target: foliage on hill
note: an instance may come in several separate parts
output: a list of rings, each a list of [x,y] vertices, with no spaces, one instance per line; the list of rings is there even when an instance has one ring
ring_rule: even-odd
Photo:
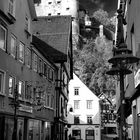
[[[109,70],[109,65],[108,60],[112,55],[112,41],[107,40],[104,36],[102,37],[98,37],[95,39],[89,41],[89,43],[85,44],[82,50],[75,50],[74,53],[74,61],[75,59],[74,67],[76,71],[75,71],[79,76],[79,77],[93,92],[97,95],[98,95],[106,90],[110,90],[115,89],[115,83],[114,79],[110,76],[106,74],[106,71]]]
[[[100,9],[96,11],[95,11],[92,16],[93,17],[97,20],[108,29],[114,32],[115,32],[115,17],[113,17],[109,18],[108,13],[105,11],[101,9]]]
[[[110,64],[108,63],[108,59],[113,56],[112,55],[113,41],[106,36],[107,35],[100,37],[98,36],[100,35],[96,34],[100,32],[95,30],[97,29],[96,28],[90,28],[93,29],[87,32],[83,30],[82,31],[81,33],[83,42],[75,51],[74,49],[74,69],[76,74],[80,76],[78,77],[97,95],[98,95],[105,91],[114,91],[111,93],[115,93],[115,80],[113,76],[110,76],[105,73],[109,70]],[[108,16],[108,13],[100,9],[99,10],[94,13],[93,12],[93,17],[91,17],[92,25],[95,27],[97,25],[103,24],[106,28],[107,27],[110,25],[115,29],[115,20],[111,20],[116,18],[114,18],[114,17],[110,19]],[[114,33],[112,31],[108,30],[109,31],[112,33]]]

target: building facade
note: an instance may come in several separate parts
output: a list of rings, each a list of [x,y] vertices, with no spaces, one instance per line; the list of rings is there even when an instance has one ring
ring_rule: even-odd
[[[139,102],[140,104],[139,97],[139,82],[140,84],[139,77],[139,61],[137,64],[133,65],[132,71],[133,69],[133,74],[129,75],[126,76],[124,82],[125,80],[125,99],[126,103],[125,110],[125,116],[127,125],[126,126],[127,137],[131,140],[139,140],[140,138],[140,131],[139,110]],[[139,37],[140,35],[139,30],[140,30],[139,26],[140,22],[140,17],[139,19],[138,12],[140,7],[140,3],[138,0],[134,1],[130,0],[129,1],[123,0],[119,0],[118,3],[118,8],[121,8],[124,14],[123,15],[124,18],[127,24],[123,25],[124,29],[123,31],[125,42],[126,40],[127,48],[131,50],[132,50],[133,55],[139,57],[140,57],[140,53],[139,49],[140,45]],[[119,100],[120,97],[119,88],[117,90],[117,106],[119,112],[120,103]],[[119,87],[119,84],[117,84],[118,86]]]
[[[92,92],[89,89],[78,77],[74,74],[73,80],[70,81],[69,86],[69,93],[68,112],[68,117],[67,117],[69,125],[69,129],[68,132],[69,136],[77,138],[75,139],[78,140],[99,140],[101,139],[101,135],[100,130],[101,129],[100,116],[99,98]]]
[[[73,78],[72,72],[73,74],[73,61],[72,56],[73,58],[72,43],[72,33],[71,16],[54,16],[46,17],[47,16],[38,18],[38,20],[34,22],[34,35],[35,35],[49,46],[46,51],[50,50],[49,57],[53,60],[55,64],[58,68],[58,75],[56,81],[56,109],[54,122],[53,127],[54,132],[53,130],[54,139],[63,140],[67,140],[67,133],[68,129],[67,128],[67,124],[68,124],[66,119],[67,115],[67,107],[69,90],[68,89],[68,85],[69,81]],[[54,52],[55,49],[55,54]]]
[[[107,95],[107,94],[102,93],[98,96],[100,99],[100,106],[101,122],[101,139],[104,140],[109,140],[107,139],[111,140],[116,139],[114,138],[118,137],[118,132],[116,118],[117,113],[116,115],[115,102],[115,98],[112,98]]]
[[[52,133],[51,131],[55,113],[56,107],[56,92],[55,88],[56,84],[55,79],[57,79],[57,74],[58,70],[56,66],[47,56],[47,53],[43,53],[41,44],[39,47],[40,49],[34,44],[32,35],[33,29],[32,23],[35,18],[36,20],[36,15],[33,1],[31,0],[20,1],[2,0],[0,3],[0,59],[3,61],[0,61],[0,140],[12,140],[13,131],[15,126],[17,126],[16,130],[17,132],[17,139],[20,140],[52,140]]]
[[[126,2],[126,5],[125,9],[126,13],[127,29],[127,40],[128,48],[132,50],[134,56],[140,57],[140,43],[139,39],[140,35],[140,27],[139,29],[140,20],[138,12],[140,7],[140,3],[138,0],[136,1],[132,1]],[[140,108],[139,103],[140,105],[139,90],[140,92],[139,86],[140,82],[139,79],[140,75],[139,73],[139,69],[140,67],[138,62],[135,66],[134,64],[134,75],[128,77],[128,84],[129,84],[128,88],[126,92],[126,95],[130,95],[129,96],[131,100],[132,105],[131,106],[132,112],[133,126],[133,130],[131,133],[133,132],[133,137],[131,137],[131,139],[136,140],[140,139],[140,117],[139,119]],[[131,86],[130,82],[133,83]],[[129,79],[131,80],[129,83]],[[134,90],[129,90],[132,89]]]

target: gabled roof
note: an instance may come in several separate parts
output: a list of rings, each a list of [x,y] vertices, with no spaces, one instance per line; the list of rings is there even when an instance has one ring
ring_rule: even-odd
[[[34,21],[34,29],[33,31],[36,36],[57,50],[67,55],[68,51],[69,44],[70,42],[70,38],[72,34],[71,28],[72,30],[71,20],[71,16],[52,16],[48,17],[44,16],[46,17],[39,17],[37,21]]]
[[[67,56],[63,53],[57,50],[49,45],[48,44],[37,37],[33,35],[32,38],[32,43],[44,56],[45,54],[45,57],[52,61],[56,63],[62,61],[66,61],[67,60]]]
[[[73,74],[73,78],[74,76],[73,80],[70,81],[70,85],[71,83],[75,86],[73,87],[81,87],[83,92],[83,89],[86,89],[86,96],[89,96],[89,94],[93,96],[91,97],[94,97],[99,100],[99,97],[94,93],[92,93],[94,92],[90,90],[81,80],[78,76],[78,74],[77,76],[74,72]],[[76,84],[75,82],[76,80]],[[84,92],[84,94],[85,94],[85,93]]]

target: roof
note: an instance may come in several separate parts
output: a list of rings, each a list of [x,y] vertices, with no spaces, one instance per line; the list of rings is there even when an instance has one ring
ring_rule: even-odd
[[[86,96],[90,96],[87,94],[90,94],[95,97],[95,98],[99,100],[100,99],[94,92],[89,89],[89,87],[86,87],[88,86],[84,83],[83,82],[76,73],[73,73],[73,78],[74,76],[73,80],[70,81],[70,86],[72,83],[74,87],[81,87],[82,89],[82,93],[84,88],[85,90],[86,88]],[[75,81],[76,81],[76,82],[75,83]]]
[[[48,17],[44,16],[46,17],[39,17],[37,21],[34,21],[34,27],[33,31],[36,36],[45,42],[52,47],[61,52],[67,55],[70,41],[71,32],[72,34],[71,28],[72,30],[71,20],[71,16],[46,16]]]
[[[35,47],[37,49],[48,59],[51,61],[56,63],[62,61],[66,61],[67,60],[67,56],[63,53],[57,50],[49,45],[48,44],[37,37],[33,35],[32,38],[32,43]]]

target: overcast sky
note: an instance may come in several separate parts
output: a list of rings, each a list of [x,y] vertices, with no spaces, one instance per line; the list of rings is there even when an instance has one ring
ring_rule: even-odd
[[[79,1],[83,8],[84,7],[88,12],[89,10],[89,14],[91,14],[95,11],[100,8],[108,12],[109,14],[109,16],[113,16],[117,9],[117,4],[118,0],[79,0]]]

